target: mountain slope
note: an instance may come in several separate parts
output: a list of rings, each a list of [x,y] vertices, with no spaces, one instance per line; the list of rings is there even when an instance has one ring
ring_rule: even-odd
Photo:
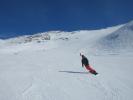
[[[87,99],[96,100],[129,100],[133,98],[132,94],[133,92],[133,81],[131,78],[132,74],[133,56],[118,55],[114,56],[112,55],[102,56],[104,55],[99,56],[95,55],[95,48],[92,48],[96,41],[107,35],[112,33],[119,27],[105,29],[101,30],[86,31],[68,32],[66,35],[66,32],[50,32],[49,34],[51,38],[50,40],[46,40],[39,42],[33,41],[25,43],[24,41],[19,44],[18,39],[4,41],[4,45],[0,45],[0,62],[1,60],[0,67],[0,100],[89,100]],[[97,70],[99,74],[95,76],[89,73],[86,69],[81,67],[81,59],[79,55],[80,51],[85,52],[85,55],[89,58],[90,64],[93,68]],[[13,43],[10,41],[15,41]]]
[[[133,49],[133,21],[130,22],[126,24],[122,27],[114,32],[104,37],[99,41],[99,45],[103,47],[101,48],[107,49],[111,49],[109,50],[114,49],[120,50],[125,49],[123,50],[128,49]]]

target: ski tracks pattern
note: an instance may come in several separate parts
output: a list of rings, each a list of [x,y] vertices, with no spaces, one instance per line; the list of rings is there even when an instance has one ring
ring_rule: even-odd
[[[121,96],[121,92],[119,88],[115,86],[106,80],[101,79],[97,78],[91,78],[93,82],[90,84],[95,87],[99,90],[99,92],[103,91],[102,92],[104,96],[104,100],[122,100]]]
[[[89,85],[90,83],[91,87],[95,88],[97,88],[93,90],[97,90],[101,96],[99,97],[102,97],[98,99],[101,100],[124,100],[121,95],[121,89],[117,87],[116,87],[106,80],[100,79],[99,80],[100,77],[95,76],[97,77],[93,76],[89,76],[89,77],[86,81],[85,77],[84,79],[79,79],[82,81],[87,82],[85,83]]]

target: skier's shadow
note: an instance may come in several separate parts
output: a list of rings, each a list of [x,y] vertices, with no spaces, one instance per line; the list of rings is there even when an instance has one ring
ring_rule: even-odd
[[[73,74],[88,74],[90,72],[85,72],[73,71],[58,71],[60,72]]]

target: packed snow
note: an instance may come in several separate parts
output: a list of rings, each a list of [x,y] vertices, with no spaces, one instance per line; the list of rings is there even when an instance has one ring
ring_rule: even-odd
[[[102,50],[105,50],[105,46],[100,46],[107,43],[106,47],[113,44],[108,44],[110,40],[103,40],[107,37],[116,33],[120,36],[112,40],[111,38],[112,43],[117,43],[118,39],[123,39],[126,33],[123,33],[123,31],[119,31],[126,25],[119,25],[121,26],[111,27],[106,29],[86,31],[64,32],[57,31],[53,31],[45,33],[41,33],[36,35],[31,36],[24,36],[10,39],[6,40],[0,40],[0,62],[1,60],[0,67],[0,100],[131,100],[133,97],[132,92],[133,94],[133,79],[131,78],[133,74],[133,49],[130,48],[130,54],[126,48],[123,53],[116,48],[118,52],[112,51],[113,48],[108,49],[106,53]],[[85,53],[83,54],[88,57],[90,64],[99,74],[95,76],[91,74],[84,68],[82,68],[81,62],[81,58],[78,54],[81,52]],[[133,42],[130,38],[131,32],[129,32],[126,38],[130,39],[130,42]],[[45,39],[43,38],[46,33],[51,38]],[[125,46],[125,42],[121,42],[124,44]],[[29,37],[31,38],[29,42]]]

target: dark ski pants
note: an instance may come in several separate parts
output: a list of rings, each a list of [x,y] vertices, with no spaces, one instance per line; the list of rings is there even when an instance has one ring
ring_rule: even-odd
[[[88,66],[85,66],[87,70],[88,70],[93,73],[94,72],[95,73],[96,72],[90,65],[86,65]]]

